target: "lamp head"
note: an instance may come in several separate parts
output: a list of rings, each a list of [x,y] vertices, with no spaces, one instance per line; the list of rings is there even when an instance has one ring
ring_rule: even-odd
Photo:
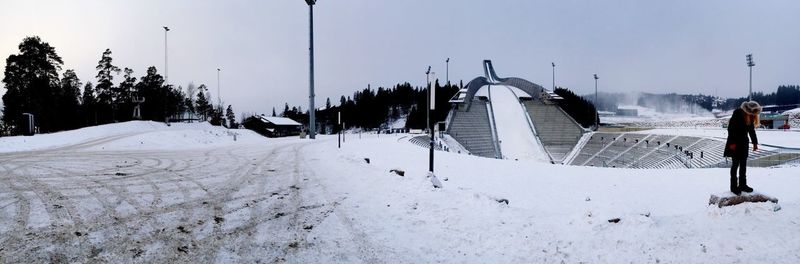
[[[163,27],[165,31],[169,31],[170,29],[166,26]]]
[[[597,75],[598,74],[594,74],[594,78],[595,80],[599,79]]]
[[[305,0],[308,5],[310,5],[310,6],[315,4],[316,2],[316,0]]]

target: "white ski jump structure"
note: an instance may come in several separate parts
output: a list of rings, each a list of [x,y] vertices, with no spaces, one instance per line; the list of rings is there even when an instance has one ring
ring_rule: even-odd
[[[631,132],[594,132],[584,128],[562,109],[563,98],[539,85],[517,77],[501,78],[497,76],[490,60],[483,60],[484,76],[475,78],[449,100],[452,106],[447,119],[446,132],[473,155],[500,159],[541,161],[562,164],[589,166],[629,168],[699,168],[728,166],[721,152],[724,143],[719,138],[688,136],[676,136]],[[766,148],[755,152],[751,151],[748,164],[752,166],[772,166],[794,160],[800,159],[800,153],[787,151],[777,148]]]

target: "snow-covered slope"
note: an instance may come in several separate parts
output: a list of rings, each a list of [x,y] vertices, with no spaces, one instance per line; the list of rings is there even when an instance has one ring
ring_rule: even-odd
[[[211,125],[207,123],[173,123],[168,126],[164,123],[148,121],[132,121],[126,122],[89,127],[68,131],[30,136],[0,137],[0,153],[22,151],[29,151],[78,145],[83,149],[91,150],[100,149],[112,150],[151,149],[184,149],[210,147],[224,145],[234,142],[234,134],[236,138],[236,142],[240,143],[264,141],[265,138],[249,130],[228,129]]]
[[[500,85],[493,85],[480,88],[490,90],[493,111],[493,115],[500,144],[500,148],[504,158],[515,160],[529,160],[546,161],[547,157],[535,136],[530,128],[526,113],[519,102],[518,96],[511,87]],[[515,88],[517,93],[522,92],[521,90]]]
[[[759,191],[779,197],[782,210],[774,212],[772,204],[745,204],[722,209],[707,205],[710,195],[727,192],[728,169],[641,170],[568,166],[506,160],[489,159],[436,151],[436,174],[445,187],[435,190],[425,177],[427,150],[400,141],[372,136],[350,142],[340,150],[320,144],[309,149],[308,153],[318,153],[320,158],[308,164],[321,178],[331,195],[343,197],[342,207],[353,208],[349,215],[372,242],[387,250],[386,256],[404,256],[399,262],[487,263],[732,263],[797,263],[800,256],[794,249],[800,248],[798,221],[800,217],[800,194],[793,186],[800,184],[797,167],[748,169],[749,183]],[[390,168],[405,170],[405,178],[389,173]],[[620,223],[609,223],[613,218],[620,218]],[[362,158],[370,158],[368,165]]]

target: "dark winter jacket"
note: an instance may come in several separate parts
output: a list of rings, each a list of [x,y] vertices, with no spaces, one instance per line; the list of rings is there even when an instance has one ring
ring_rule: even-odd
[[[725,147],[724,154],[725,157],[733,157],[746,158],[748,154],[750,138],[754,144],[758,144],[758,142],[753,124],[747,125],[745,123],[745,114],[743,109],[736,109],[733,113],[728,126],[728,136]]]

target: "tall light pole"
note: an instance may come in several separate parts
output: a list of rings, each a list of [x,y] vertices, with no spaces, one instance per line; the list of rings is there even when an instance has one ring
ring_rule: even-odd
[[[595,98],[594,102],[596,109],[596,111],[599,111],[598,92],[598,88],[597,90],[598,84],[598,78],[597,74],[594,74],[595,86]],[[597,116],[595,122],[595,128],[599,127],[598,120]]]
[[[221,102],[220,92],[221,88],[220,83],[220,75],[221,69],[219,68],[217,68],[217,72],[218,72],[217,76],[218,82],[217,89],[218,87],[218,103],[219,107],[222,107]]]
[[[167,40],[167,34],[170,30],[167,26],[163,26],[163,27],[165,34],[165,43],[164,41],[165,47],[165,62],[164,77],[165,85],[169,87],[168,76],[168,61],[167,56],[168,52],[167,45],[168,41]],[[164,101],[164,108],[165,122],[168,126],[169,124],[169,118],[167,112],[168,112],[167,107],[167,100],[168,92],[169,91],[165,90]]]
[[[426,94],[426,98],[429,103],[430,101],[430,80],[431,66],[428,66],[428,68],[426,72],[425,71],[426,77],[426,89],[428,90]],[[426,127],[430,127],[430,109],[429,107],[426,113]]]
[[[446,60],[446,84],[448,85],[450,84],[449,79],[449,60],[450,60],[449,56]]]
[[[551,91],[555,92],[555,66],[557,66],[553,63],[555,62],[551,62],[552,66],[553,78],[553,90]]]
[[[316,130],[315,119],[314,94],[314,64],[313,31],[313,7],[317,0],[305,0],[309,7],[309,53],[310,69],[309,82],[309,109],[308,107],[309,115],[309,139],[315,139]]]
[[[430,121],[430,112],[435,110],[435,73],[430,71],[430,65],[426,73],[426,76],[428,88],[428,94],[429,98],[428,103],[429,104],[428,111],[428,127],[430,134],[430,139],[429,162],[429,172],[433,175],[434,167],[434,141],[435,143],[434,135],[434,131],[432,125]],[[433,76],[433,78],[430,77]]]
[[[169,84],[168,83],[168,61],[167,50],[168,52],[167,45],[167,32],[171,31],[170,30],[167,26],[163,26],[163,28],[165,31],[165,43],[164,41],[165,47],[165,73],[164,75],[165,83]]]
[[[747,65],[749,68],[749,76],[750,74],[749,81],[749,92],[748,101],[751,101],[752,99],[752,67],[756,65],[755,64],[752,57],[752,53],[746,55]]]

